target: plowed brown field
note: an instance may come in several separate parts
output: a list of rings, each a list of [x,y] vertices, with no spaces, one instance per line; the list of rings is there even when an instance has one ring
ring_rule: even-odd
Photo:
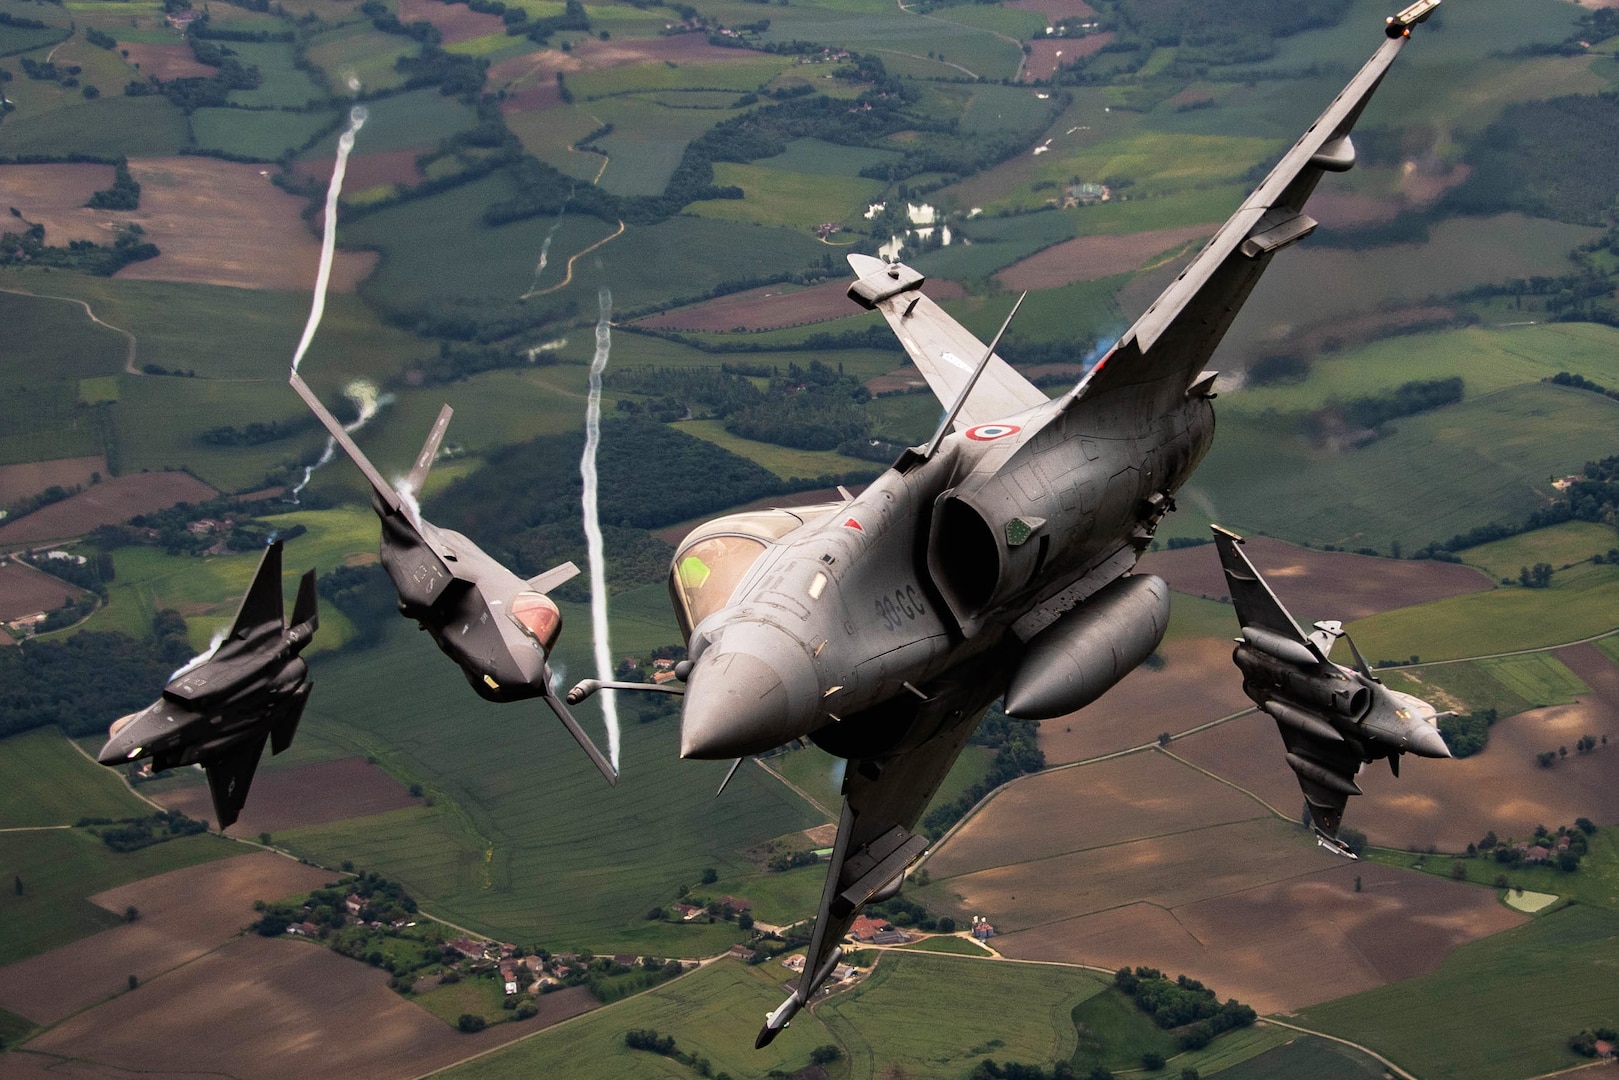
[[[1158,649],[1166,664],[1162,670],[1139,667],[1092,705],[1072,715],[1040,723],[1039,744],[1050,764],[1077,761],[1151,743],[1163,732],[1176,734],[1252,706],[1241,690],[1241,678],[1231,660],[1232,644],[1224,638],[1171,641]]]
[[[170,507],[182,502],[206,501],[219,493],[213,488],[183,471],[132,474],[107,480],[65,500],[48,506],[0,527],[0,546],[16,546],[82,536],[100,525],[121,523],[136,515]]]
[[[51,486],[70,487],[91,485],[92,474],[100,473],[104,478],[109,472],[104,456],[89,456],[0,466],[0,506],[43,492]]]
[[[1351,620],[1439,599],[1493,588],[1490,579],[1472,567],[1421,560],[1397,560],[1301,548],[1270,537],[1248,536],[1243,551],[1268,580],[1278,596],[1303,626],[1317,619]],[[1140,570],[1163,577],[1176,591],[1217,600],[1229,596],[1218,556],[1212,544],[1197,547],[1151,553],[1141,560]],[[1233,637],[1237,628],[1233,617]]]
[[[94,192],[110,187],[114,177],[113,166],[83,163],[65,164],[0,165],[0,190],[5,192],[6,206],[18,209],[26,220],[45,226],[47,243],[60,246],[76,241],[109,243],[116,239],[113,226],[131,219],[129,213],[90,209],[84,205]]]
[[[0,566],[0,623],[59,608],[67,601],[83,595],[84,591],[30,565],[9,561]]]
[[[1045,249],[1000,271],[995,277],[1001,285],[1012,290],[1032,290],[1054,288],[1080,281],[1091,281],[1135,270],[1154,256],[1212,233],[1213,226],[1192,225],[1117,236],[1085,236],[1066,241]]]
[[[120,53],[127,51],[127,58],[143,75],[156,77],[161,80],[191,77],[212,77],[218,70],[197,61],[190,46],[182,43],[171,44],[157,43],[119,42]]]
[[[130,171],[142,185],[141,208],[123,216],[140,224],[162,253],[156,258],[132,264],[118,272],[120,278],[189,282],[237,287],[307,291],[315,280],[321,242],[299,216],[305,202],[272,184],[265,166],[194,157],[131,160]],[[350,293],[375,265],[376,253],[338,251],[333,262],[330,289]]]
[[[287,768],[261,771],[255,779],[239,822],[230,829],[233,835],[247,836],[370,815],[421,804],[400,783],[380,768],[358,757]],[[155,799],[169,809],[177,809],[196,819],[212,821],[214,813],[207,786],[201,783],[164,792]]]
[[[497,1047],[595,1006],[586,987],[573,988],[539,998],[540,1015],[527,1021],[500,1024],[467,1036],[387,988],[388,973],[340,956],[313,942],[251,936],[241,939],[67,1021],[29,1042],[24,1053],[57,1056],[98,1066],[97,1076],[208,1074],[252,1080],[388,1080],[430,1072],[472,1054]]]
[[[437,0],[399,0],[398,17],[406,25],[419,21],[426,21],[438,29],[446,45],[504,32],[505,25],[500,16],[476,12],[463,5],[442,3]]]
[[[1115,38],[1115,32],[1107,31],[1082,38],[1070,39],[1040,38],[1027,43],[1030,50],[1026,60],[1023,75],[1025,81],[1050,78],[1060,68],[1071,64],[1077,59],[1092,55],[1100,50]]]
[[[141,914],[137,920],[0,969],[0,1006],[42,1024],[52,1023],[124,990],[131,974],[145,981],[210,952],[257,918],[252,906],[255,900],[274,900],[316,889],[333,879],[333,874],[266,851],[189,867],[113,889],[89,898],[93,903],[119,914],[132,904]]]

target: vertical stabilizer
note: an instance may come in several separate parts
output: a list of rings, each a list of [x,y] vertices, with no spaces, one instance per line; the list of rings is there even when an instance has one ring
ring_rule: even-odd
[[[318,627],[318,602],[315,571],[311,569],[302,576],[292,616],[291,625],[310,624],[312,630]]]
[[[406,482],[407,489],[414,496],[419,497],[430,469],[437,456],[440,445],[453,414],[453,409],[446,403],[442,408],[415,462]]]
[[[241,640],[250,636],[254,630],[267,624],[273,624],[279,630],[283,624],[284,603],[282,593],[282,541],[278,540],[267,546],[248,592],[243,599],[229,633],[228,640]]]

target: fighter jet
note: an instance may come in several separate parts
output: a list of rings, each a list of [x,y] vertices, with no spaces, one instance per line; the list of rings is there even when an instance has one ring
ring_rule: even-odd
[[[1321,177],[1356,163],[1349,131],[1416,23],[1428,17],[1438,0],[1423,0],[1388,20],[1387,41],[1161,296],[1074,388],[1052,400],[994,354],[999,335],[987,348],[920,291],[924,277],[906,266],[853,255],[852,300],[882,313],[947,410],[939,429],[855,497],[820,507],[735,515],[702,525],[676,549],[670,587],[691,660],[682,711],[681,755],[697,759],[736,759],[805,738],[848,761],[841,816],[803,976],[760,1031],[757,1046],[768,1044],[817,991],[843,954],[839,944],[861,907],[893,895],[930,841],[914,825],[990,703],[1003,696],[1010,715],[1039,719],[1074,712],[1097,698],[1155,650],[1168,624],[1168,591],[1162,580],[1130,571],[1213,439],[1213,373],[1202,368],[1272,258],[1316,228],[1303,206]]]
[[[486,700],[502,703],[541,697],[611,785],[616,783],[618,773],[553,692],[548,658],[561,633],[562,621],[557,605],[545,594],[580,573],[576,565],[569,561],[524,581],[459,532],[434,526],[423,518],[416,503],[454,410],[444,405],[409,475],[398,491],[385,480],[295,370],[289,382],[372,485],[372,505],[381,520],[380,558],[399,596],[398,610],[431,634],[441,650],[459,665],[473,689]]]
[[[114,722],[98,762],[111,768],[149,757],[155,772],[197,763],[204,767],[221,831],[237,821],[267,740],[276,755],[291,745],[311,689],[307,666],[299,657],[318,626],[314,569],[302,576],[290,626],[285,620],[282,592],[282,541],[269,544],[229,632],[216,648],[176,672],[156,703]]]
[[[1375,677],[1339,621],[1316,621],[1313,633],[1305,634],[1240,548],[1242,537],[1215,525],[1214,537],[1242,634],[1232,657],[1244,677],[1243,691],[1276,722],[1284,743],[1286,763],[1297,775],[1319,844],[1336,853],[1356,857],[1338,837],[1348,797],[1362,793],[1354,778],[1365,764],[1385,757],[1398,778],[1400,757],[1407,752],[1430,758],[1452,757],[1436,724],[1440,715],[1427,701],[1386,687]],[[1331,648],[1340,636],[1348,643],[1354,662],[1353,670],[1330,661]]]

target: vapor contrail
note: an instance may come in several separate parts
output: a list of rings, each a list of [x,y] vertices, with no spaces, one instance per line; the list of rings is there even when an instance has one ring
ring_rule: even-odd
[[[358,379],[345,387],[343,393],[356,407],[358,414],[355,420],[342,426],[346,432],[353,433],[366,425],[384,406],[393,400],[392,395],[380,395],[377,386],[366,379]],[[306,467],[303,477],[290,494],[290,501],[296,503],[298,495],[308,484],[313,473],[334,459],[337,441],[329,435],[322,456],[314,463]]]
[[[171,682],[175,679],[199,666],[213,657],[218,648],[222,645],[229,633],[231,627],[225,626],[217,629],[212,636],[209,647],[172,673],[169,678]]]
[[[595,349],[590,369],[586,421],[586,442],[581,462],[583,521],[587,541],[594,654],[599,679],[613,679],[609,634],[603,538],[599,520],[597,455],[601,436],[601,399],[604,370],[608,360],[610,344],[611,293],[603,286],[598,293],[599,317],[595,333]],[[620,736],[614,691],[602,691],[602,710],[608,733],[610,761],[615,771],[619,768]]]
[[[563,205],[554,221],[543,238],[542,244],[530,289],[521,296],[519,300],[526,300],[535,295],[539,287],[540,278],[548,264],[548,254],[555,234],[559,228],[568,202],[573,194],[571,188],[568,198],[563,201]]]
[[[356,134],[366,121],[368,114],[363,106],[357,105],[350,109],[348,128],[339,139],[334,169],[328,189],[324,214],[322,248],[310,315],[292,362],[292,367],[295,372],[312,341],[322,317],[335,249],[335,234],[338,202],[346,169],[347,160],[353,148]],[[357,82],[351,80],[350,86],[357,89]]]

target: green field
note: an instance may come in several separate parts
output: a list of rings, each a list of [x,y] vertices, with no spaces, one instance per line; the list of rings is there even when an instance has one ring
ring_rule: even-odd
[[[113,553],[117,576],[109,590],[108,603],[82,627],[88,630],[119,630],[138,638],[146,635],[157,610],[174,607],[186,614],[191,643],[199,650],[206,647],[214,632],[228,626],[257,568],[261,553],[252,551],[220,556],[169,555],[154,547],[129,546]],[[376,552],[377,520],[367,508],[351,508],[280,513],[262,519],[273,528],[286,529],[302,524],[308,532],[288,543],[284,557],[283,589],[289,612],[299,577],[312,566],[321,575],[329,572],[353,556]],[[340,647],[353,633],[347,618],[323,599],[319,608],[321,626],[305,657]]]
[[[1005,964],[948,955],[889,951],[883,953],[873,974],[850,992],[835,996],[817,1009],[817,1018],[830,1029],[847,1054],[850,1076],[876,1078],[896,1066],[911,1076],[964,1076],[982,1059],[1046,1065],[1071,1057],[1077,1044],[1071,1013],[1082,1002],[1103,991],[1106,982],[1096,974],[1072,968]]]
[[[1577,696],[1588,693],[1590,689],[1562,663],[1548,653],[1532,654],[1478,661],[1479,666],[1514,693],[1535,707],[1563,704],[1573,701]]]
[[[476,120],[474,111],[456,98],[439,94],[437,90],[429,88],[411,91],[367,102],[367,120],[355,138],[355,156],[407,149],[429,150],[436,147],[441,139],[474,126]],[[339,131],[324,138],[302,156],[307,160],[330,160],[335,154]]]
[[[1314,1080],[1382,1080],[1387,1074],[1383,1066],[1374,1059],[1349,1047],[1324,1039],[1297,1035],[1284,1044],[1218,1073],[1225,1080],[1293,1080],[1304,1076]]]
[[[727,958],[660,986],[647,993],[596,1011],[442,1074],[448,1080],[502,1080],[539,1074],[565,1076],[573,1080],[617,1080],[625,1076],[686,1080],[695,1074],[687,1067],[647,1052],[631,1050],[624,1045],[624,1031],[648,1028],[675,1036],[678,1050],[707,1058],[714,1074],[727,1073],[733,1077],[756,1076],[773,1069],[795,1070],[808,1064],[811,1049],[835,1041],[816,1014],[804,1012],[770,1047],[756,1052],[751,1046],[763,1016],[778,1005],[785,992],[781,984],[791,974],[775,963],[749,967]]]
[[[1619,623],[1619,567],[1581,567],[1556,576],[1550,589],[1503,588],[1419,605],[1357,621],[1349,628],[1369,661],[1418,655],[1427,660],[1474,657],[1561,644],[1612,631]]]
[[[699,216],[812,231],[821,222],[841,222],[856,218],[884,186],[881,182],[862,178],[795,173],[756,164],[736,164],[720,162],[714,166],[715,184],[740,186],[745,196],[742,200],[722,199],[695,202],[687,210]]]
[[[1510,888],[1554,895],[1570,902],[1619,911],[1619,827],[1607,826],[1590,837],[1588,854],[1582,860],[1578,871],[1569,874],[1547,866],[1524,866],[1511,869],[1489,857],[1458,859],[1448,856],[1429,856],[1385,849],[1373,849],[1372,859],[1387,865],[1413,869],[1449,878],[1458,862],[1465,868],[1468,882],[1494,889],[1498,876],[1505,876]],[[1547,823],[1552,827],[1570,823]]]
[[[1619,1000],[1613,993],[1619,957],[1619,914],[1581,904],[1542,916],[1516,929],[1465,945],[1453,952],[1436,972],[1303,1010],[1300,1023],[1368,1045],[1426,1080],[1517,1080],[1581,1063],[1567,1048],[1567,1038],[1583,1028],[1619,1025]]]
[[[1515,386],[1393,423],[1391,434],[1359,449],[1336,454],[1314,448],[1293,433],[1289,418],[1230,410],[1223,412],[1215,445],[1180,499],[1181,509],[1167,524],[1163,536],[1205,535],[1208,520],[1305,543],[1387,551],[1395,540],[1408,552],[1488,522],[1521,523],[1553,493],[1547,480],[1613,453],[1613,432],[1619,404],[1590,394],[1537,383]],[[1560,438],[1545,438],[1551,424]],[[1412,461],[1424,462],[1420,471],[1408,468]]]
[[[186,119],[183,114],[165,99],[157,96],[127,97],[109,95],[93,102],[66,103],[43,113],[8,118],[0,128],[0,155],[62,155],[75,153],[108,156],[150,157],[177,154],[186,141]]]
[[[1494,708],[1499,718],[1512,716],[1531,708],[1531,703],[1511,690],[1490,672],[1484,662],[1470,661],[1459,663],[1428,666],[1410,671],[1389,672],[1381,676],[1390,687],[1422,696],[1426,687],[1438,687],[1458,701],[1463,712],[1477,712]]]
[[[852,472],[874,474],[882,468],[879,464],[843,455],[834,451],[806,451],[750,440],[726,431],[722,420],[694,420],[680,422],[679,430],[708,441],[756,462],[783,479],[841,475]]]
[[[451,1025],[455,1025],[461,1015],[468,1014],[481,1016],[490,1022],[497,1022],[510,1016],[500,1007],[505,996],[502,984],[494,973],[464,978],[459,982],[440,986],[422,993],[412,995],[410,1000]]]
[[[0,359],[0,464],[101,453],[104,445],[103,417],[80,405],[82,380],[106,378],[122,371],[127,346],[122,335],[92,323],[78,305],[67,301],[0,291],[0,325],[15,329],[14,343]],[[0,288],[49,291],[55,280],[7,273],[0,277]]]
[[[196,109],[191,118],[194,135],[198,146],[265,161],[275,160],[284,152],[298,149],[336,115],[329,111],[311,113],[262,110],[220,109]]]
[[[23,881],[23,894],[17,895],[10,882],[0,893],[0,967],[121,923],[123,918],[90,903],[84,898],[132,881],[199,863],[242,853],[244,849],[215,835],[184,837],[129,853],[117,853],[83,829],[0,833],[0,873]]]
[[[117,773],[88,760],[55,729],[42,729],[0,741],[0,828],[9,829],[70,825],[84,817],[120,817],[144,815],[150,809],[131,794]]]
[[[757,160],[754,164],[760,167],[803,174],[857,178],[861,169],[897,161],[900,155],[892,151],[873,148],[846,146],[829,143],[812,137],[790,140],[781,154]]]
[[[741,770],[721,800],[713,797],[726,766],[677,761],[673,729],[665,722],[634,726],[624,732],[623,776],[616,790],[605,786],[542,707],[520,704],[502,707],[477,700],[448,660],[404,620],[398,620],[377,650],[317,662],[315,674],[323,689],[310,703],[304,727],[372,753],[402,781],[424,783],[436,804],[371,818],[295,830],[276,838],[295,852],[328,864],[345,859],[400,879],[433,913],[504,940],[543,943],[552,948],[642,948],[664,954],[710,956],[738,937],[734,927],[686,927],[647,922],[647,909],[672,902],[679,885],[695,883],[705,866],[735,876],[754,869],[740,851],[824,820],[759,769]],[[570,633],[552,663],[576,679],[588,669],[588,636]],[[600,738],[601,724],[594,707],[578,709],[582,723]],[[377,702],[397,702],[397,687],[411,685],[410,702],[379,708]]]
[[[404,83],[406,77],[393,66],[398,57],[417,54],[419,47],[414,41],[376,31],[367,24],[364,28],[348,27],[315,35],[307,51],[309,59],[326,74],[329,88],[335,93],[346,93],[346,77],[354,75],[366,90],[392,89]]]
[[[1109,988],[1074,1007],[1071,1016],[1079,1040],[1072,1061],[1082,1073],[1100,1065],[1113,1070],[1139,1068],[1143,1054],[1156,1053],[1167,1059],[1174,1056],[1177,1046],[1174,1036],[1158,1026],[1126,996],[1117,990]]]
[[[1603,555],[1619,546],[1619,533],[1612,526],[1574,520],[1465,550],[1459,554],[1465,562],[1480,567],[1493,578],[1517,580],[1522,568],[1545,562],[1560,571],[1590,560],[1593,555]]]
[[[738,50],[737,62],[717,64],[687,64],[659,63],[620,67],[579,74],[568,78],[567,82],[577,99],[587,101],[624,94],[654,91],[683,90],[722,90],[742,92],[754,90],[772,80],[790,66],[791,61]]]
[[[317,84],[313,75],[294,67],[294,47],[292,43],[272,42],[260,43],[232,42],[227,45],[236,53],[241,62],[259,68],[262,80],[260,86],[252,90],[235,90],[228,95],[233,103],[250,106],[269,106],[279,108],[300,108],[312,101],[324,100],[327,95],[326,86]],[[277,21],[271,24],[278,30],[282,24]]]

